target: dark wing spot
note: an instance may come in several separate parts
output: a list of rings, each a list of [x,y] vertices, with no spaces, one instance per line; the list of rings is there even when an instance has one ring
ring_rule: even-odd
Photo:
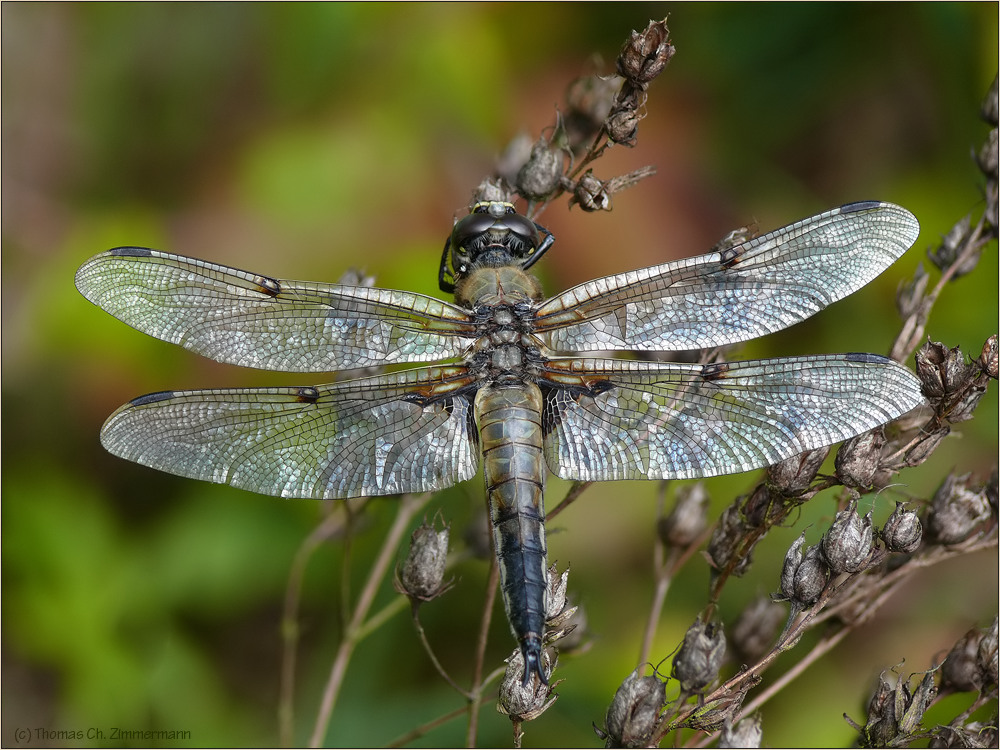
[[[278,281],[272,278],[260,275],[259,275],[254,278],[254,283],[258,286],[258,290],[271,296],[277,296],[281,291],[281,286]]]
[[[144,395],[136,398],[130,401],[130,405],[135,406],[142,406],[167,400],[175,396],[175,391],[162,391]]]
[[[117,247],[108,251],[108,255],[115,257],[149,257],[152,255],[152,251],[148,248],[136,247]]]
[[[451,414],[454,408],[454,400],[460,397],[471,403],[478,389],[478,383],[470,383],[456,389],[441,393],[435,393],[432,386],[423,391],[417,387],[400,396],[399,400],[415,404],[423,408],[433,404],[444,404],[444,408]]]
[[[296,389],[296,400],[302,403],[314,403],[319,399],[320,395],[317,389],[313,387],[300,387]]]
[[[887,357],[880,355],[868,353],[846,353],[844,356],[847,361],[854,362],[877,364],[885,364],[892,361]]]
[[[723,379],[727,375],[730,368],[728,364],[724,363],[712,363],[704,365],[701,370],[700,375],[704,380],[711,381]]]
[[[855,202],[844,205],[840,208],[840,212],[844,214],[868,210],[875,209],[880,207],[880,201],[863,201]]]
[[[427,396],[415,391],[412,391],[401,396],[399,400],[417,405],[423,408],[424,407],[434,402],[435,399]]]
[[[723,268],[728,269],[738,264],[742,259],[744,252],[744,245],[737,245],[724,249],[720,254],[720,263]]]
[[[593,398],[614,388],[615,382],[608,380],[601,380],[590,384],[586,387],[562,385],[557,385],[545,379],[536,381],[544,394],[544,405],[542,411],[542,429],[543,437],[547,437],[559,424],[571,401],[578,403],[584,397]]]
[[[590,384],[590,389],[585,393],[591,397],[594,397],[612,389],[616,386],[611,380],[602,380],[594,383]],[[577,400],[579,400],[579,396],[576,396]]]
[[[475,419],[475,410],[473,406],[473,400],[464,396],[459,396],[467,402],[466,407],[466,432],[476,452],[480,450],[480,436],[478,426]]]

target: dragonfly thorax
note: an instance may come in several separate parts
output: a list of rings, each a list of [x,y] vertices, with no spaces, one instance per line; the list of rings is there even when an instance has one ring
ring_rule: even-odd
[[[469,279],[481,293],[478,304],[470,305],[474,309],[478,338],[466,360],[471,369],[487,382],[523,382],[536,374],[537,364],[541,361],[540,342],[533,334],[536,303],[528,294],[538,286],[534,278],[518,269],[482,269]],[[514,285],[511,281],[530,282],[534,285],[527,289]],[[513,292],[507,291],[512,286],[516,287]],[[502,282],[506,278],[506,287]]]
[[[541,285],[535,277],[516,266],[509,265],[502,267],[486,267],[474,269],[458,279],[454,293],[456,303],[473,310],[481,317],[484,310],[488,311],[493,308],[525,306],[541,300],[543,296]]]

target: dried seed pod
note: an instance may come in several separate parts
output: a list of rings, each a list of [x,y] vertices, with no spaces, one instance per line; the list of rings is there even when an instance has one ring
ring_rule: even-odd
[[[985,630],[980,641],[977,653],[977,664],[981,673],[984,686],[995,687],[998,683],[998,643],[998,620],[996,616],[991,627]]]
[[[716,569],[722,569],[728,566],[741,547],[742,540],[749,531],[740,509],[746,498],[741,496],[724,511],[714,530],[707,547],[707,553]],[[732,574],[738,576],[745,572],[750,562],[749,553],[736,563]]]
[[[547,585],[545,601],[546,611],[546,621],[550,623],[562,613],[566,607],[569,569],[567,568],[560,576],[555,562],[547,569]]]
[[[699,617],[687,631],[682,644],[673,661],[672,676],[680,681],[682,690],[689,692],[698,692],[717,679],[725,654],[726,641],[723,627],[717,623],[703,623]]]
[[[998,468],[995,464],[992,471],[989,479],[984,486],[984,493],[988,503],[990,506],[993,514],[997,515],[1000,508],[998,504],[998,478]]]
[[[904,709],[899,721],[899,729],[900,735],[907,737],[919,732],[924,714],[938,692],[934,682],[934,672],[931,670],[926,672],[911,697],[908,687],[908,681],[903,681],[902,692]],[[897,694],[899,694],[899,685],[897,685]]]
[[[821,540],[823,554],[832,573],[855,573],[864,569],[871,557],[873,546],[873,531],[870,512],[862,519],[856,511],[856,500],[852,499],[846,509],[837,512],[833,522]]]
[[[512,720],[529,721],[538,717],[552,705],[559,696],[553,690],[559,681],[543,683],[534,674],[527,684],[523,683],[524,667],[523,656],[519,648],[513,651],[507,661],[506,670],[499,689],[497,707],[497,712],[510,716]],[[547,648],[543,653],[543,668],[549,676],[557,665],[555,656]]]
[[[545,636],[546,642],[558,643],[558,649],[560,653],[572,653],[577,652],[582,653],[590,648],[590,636],[588,628],[588,622],[585,608],[581,605],[571,606],[564,610],[558,622],[559,630],[552,632],[551,636],[547,629]]]
[[[598,735],[607,741],[606,747],[643,747],[648,744],[660,713],[666,702],[665,691],[665,683],[654,675],[642,676],[638,667],[620,685],[607,711],[605,721],[605,731],[598,730]]]
[[[530,157],[533,143],[529,135],[522,132],[514,136],[507,144],[498,157],[494,165],[495,174],[506,183],[512,185],[516,183],[520,170],[526,165]]]
[[[747,664],[753,664],[768,652],[786,616],[785,608],[764,595],[753,600],[743,611],[731,629],[731,644],[741,660]]]
[[[758,528],[764,526],[775,500],[781,500],[774,496],[769,486],[765,482],[756,486],[743,507],[743,516],[751,527]]]
[[[950,687],[958,691],[979,691],[983,683],[982,676],[977,659],[980,643],[984,634],[978,629],[971,629],[962,636],[955,644],[941,666],[942,685]]]
[[[674,506],[668,515],[658,520],[657,527],[658,535],[665,545],[676,548],[685,548],[696,540],[707,527],[707,516],[709,501],[709,496],[701,482],[679,488],[676,494]]]
[[[803,557],[801,549],[805,542],[805,535],[803,531],[792,544],[786,553],[780,578],[780,596],[777,600],[791,601],[794,597],[795,589],[795,579],[796,573],[802,562]]]
[[[965,362],[960,348],[949,349],[940,343],[927,341],[915,355],[917,376],[921,379],[923,393],[930,399],[937,400],[962,388],[971,375],[970,368]]]
[[[844,442],[838,451],[835,461],[835,471],[838,478],[845,486],[866,489],[872,487],[880,465],[882,450],[886,441],[883,427],[879,426]]]
[[[803,609],[807,608],[817,601],[828,581],[830,571],[819,546],[810,547],[804,556],[800,551],[805,541],[804,531],[792,544],[785,556],[781,576],[780,594],[774,598],[779,601],[784,599]]]
[[[982,172],[987,175],[992,175],[997,173],[998,169],[998,131],[995,127],[989,134],[986,141],[977,156],[977,162]]]
[[[983,376],[971,378],[966,389],[952,403],[946,415],[949,422],[958,423],[972,419],[974,411],[986,391],[985,384],[979,382]]]
[[[929,280],[929,276],[921,261],[915,270],[913,279],[909,282],[900,282],[896,296],[897,308],[901,317],[905,318],[918,311],[923,303]]]
[[[936,492],[926,512],[925,524],[930,539],[941,544],[956,544],[968,538],[981,523],[989,519],[991,514],[990,505],[982,488],[978,491],[969,488],[970,473],[957,478],[954,474],[949,474]]]
[[[882,539],[888,551],[908,554],[916,550],[919,546],[922,538],[923,530],[918,514],[914,511],[906,509],[902,503],[898,503],[880,533]]]
[[[761,720],[759,716],[753,716],[742,719],[735,727],[728,722],[724,724],[717,744],[718,748],[760,748],[762,739]]]
[[[489,516],[484,505],[476,511],[466,526],[462,535],[463,540],[467,546],[470,553],[477,559],[488,560],[493,558],[492,543],[492,533]]]
[[[794,586],[794,600],[804,606],[808,606],[816,602],[828,583],[830,571],[819,546],[813,546],[808,550],[796,572]]]
[[[950,427],[945,426],[935,431],[923,434],[918,442],[906,452],[904,459],[904,466],[911,467],[919,465],[926,461],[941,442],[949,435],[951,431]]]
[[[985,342],[978,361],[978,364],[984,374],[993,379],[997,379],[1000,372],[1000,345],[998,345],[998,335],[994,334]]]
[[[472,202],[469,207],[471,209],[476,203],[487,202],[510,202],[513,197],[513,193],[509,185],[502,179],[496,179],[486,178],[477,187],[474,193]]]
[[[406,559],[396,574],[396,589],[413,600],[428,601],[440,595],[450,587],[451,583],[443,583],[448,547],[449,527],[445,526],[440,532],[425,520],[412,534],[409,552]]]
[[[611,210],[612,203],[610,194],[607,190],[605,184],[593,176],[592,170],[588,170],[577,182],[574,188],[572,202],[578,203],[584,211],[590,212],[602,210]]]
[[[994,80],[988,92],[981,105],[981,115],[986,122],[994,127],[998,126],[998,78],[995,76]]]
[[[884,671],[879,678],[879,684],[869,704],[866,724],[862,731],[865,747],[889,747],[902,745],[900,741],[918,732],[924,713],[936,694],[933,678],[933,671],[928,671],[924,676],[916,690],[911,693],[907,679],[898,678],[894,687],[886,680]]]
[[[708,252],[713,253],[722,253],[735,247],[757,236],[759,227],[755,224],[740,227],[729,232],[711,247]]]
[[[995,718],[993,721],[979,722],[970,722],[962,726],[940,725],[932,729],[930,733],[932,738],[928,747],[935,748],[998,748],[998,735]]]
[[[636,139],[638,123],[642,118],[636,110],[630,107],[621,107],[616,105],[609,114],[605,122],[605,128],[609,138],[612,142],[624,145],[633,145]]]
[[[896,717],[893,686],[885,679],[884,672],[879,677],[878,684],[869,703],[868,708],[865,727],[862,731],[866,739],[870,741],[874,747],[883,747],[896,735]]]
[[[797,496],[806,490],[815,477],[829,452],[829,446],[798,454],[768,467],[767,472],[769,482],[774,489],[786,496]]]
[[[623,82],[622,78],[616,75],[607,76],[589,75],[574,80],[568,87],[566,96],[567,108],[564,119],[569,144],[574,150],[583,146],[593,138],[600,130],[611,111]]]
[[[559,185],[563,170],[563,152],[544,138],[540,138],[532,147],[528,160],[518,172],[515,184],[520,195],[529,200],[541,201],[551,195]]]
[[[628,81],[639,86],[645,86],[661,73],[675,52],[675,48],[670,44],[669,31],[664,21],[651,21],[643,32],[632,31],[629,40],[620,52],[617,62],[618,73]]]
[[[972,227],[971,215],[966,215],[954,225],[950,231],[943,237],[940,245],[934,250],[927,250],[927,256],[931,262],[943,272],[952,269],[952,280],[968,274],[974,270],[981,256],[981,248],[962,257],[963,253],[971,242],[975,242],[975,237]]]

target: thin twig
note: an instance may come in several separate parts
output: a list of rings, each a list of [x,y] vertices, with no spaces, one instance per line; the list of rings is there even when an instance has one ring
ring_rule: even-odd
[[[353,651],[358,642],[357,636],[383,579],[391,567],[392,560],[412,519],[429,500],[431,495],[426,493],[422,495],[404,495],[400,501],[397,514],[362,590],[353,614],[340,642],[323,694],[313,733],[310,739],[310,747],[317,748],[323,743],[337,698]]]
[[[483,606],[483,613],[476,648],[471,685],[472,698],[467,708],[469,715],[469,720],[466,738],[466,747],[475,747],[478,728],[478,719],[479,709],[483,699],[481,682],[490,625],[497,591],[499,584],[499,570],[495,553],[492,557],[486,587],[486,596]]]
[[[457,718],[466,712],[467,708],[462,706],[424,724],[417,727],[387,744],[386,747],[393,748],[403,747],[407,745],[411,742],[422,737],[428,732]]]
[[[655,543],[654,556],[654,563],[656,580],[653,598],[645,627],[639,656],[637,664],[641,665],[648,661],[652,643],[666,597],[673,579],[673,566],[678,554],[676,548],[671,548],[668,553],[662,541],[658,538]]]
[[[580,497],[585,490],[594,483],[590,481],[575,481],[567,492],[566,496],[550,511],[546,515],[546,522],[550,522],[554,518]]]
[[[425,650],[433,665],[440,675],[451,687],[468,700],[472,700],[473,695],[458,685],[450,676],[441,664],[436,655],[427,638],[419,618],[419,606],[411,601],[412,619],[418,636]]]
[[[307,565],[313,554],[324,542],[337,535],[344,523],[343,517],[338,514],[329,514],[321,522],[303,541],[296,553],[290,570],[283,611],[281,628],[283,643],[279,697],[279,735],[282,746],[289,747],[294,746],[294,694],[295,672],[299,636],[298,615],[302,583]]]

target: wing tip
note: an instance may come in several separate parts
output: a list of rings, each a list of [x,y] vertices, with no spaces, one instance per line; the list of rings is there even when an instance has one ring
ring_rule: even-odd
[[[889,202],[874,200],[865,200],[848,203],[839,208],[840,214],[848,214],[879,210],[894,214],[907,226],[904,235],[907,249],[915,243],[920,231],[919,221],[913,213],[899,205]]]
[[[93,256],[80,265],[75,274],[74,281],[77,290],[88,300],[100,306],[99,296],[92,285],[91,274],[95,274],[99,283],[103,273],[101,266],[110,259],[121,258],[151,258],[155,251],[149,248],[134,246],[119,246]]]

